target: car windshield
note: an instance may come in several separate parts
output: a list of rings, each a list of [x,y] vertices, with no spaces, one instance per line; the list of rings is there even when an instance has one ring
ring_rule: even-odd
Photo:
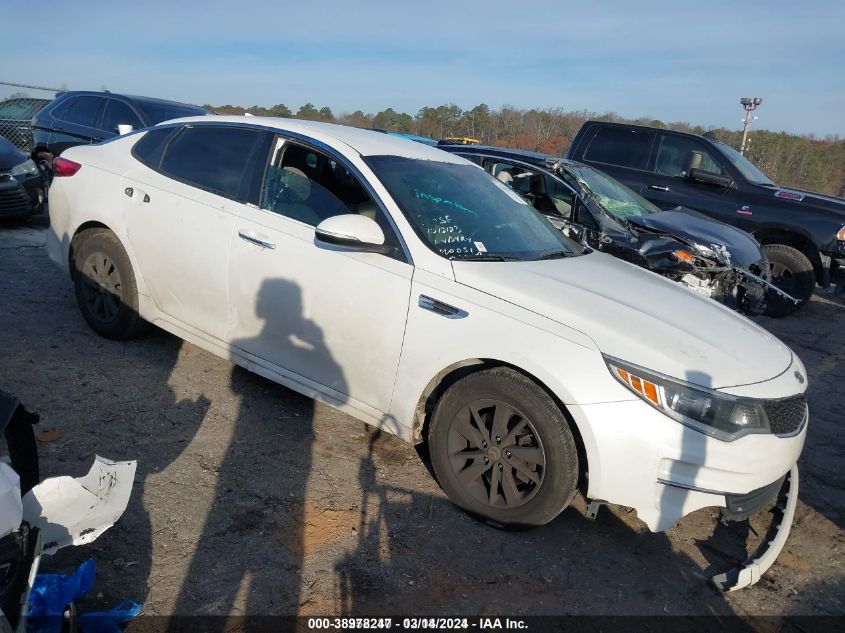
[[[197,106],[174,104],[150,101],[139,101],[137,104],[141,109],[149,120],[151,125],[155,125],[164,121],[185,117],[197,116],[208,114],[208,112]]]
[[[584,250],[557,230],[522,197],[475,165],[443,162],[384,155],[364,157],[367,163],[394,199],[417,233],[432,250],[449,259],[506,260],[530,260],[579,254]]]
[[[733,148],[724,143],[716,143],[717,146],[721,152],[729,161],[742,175],[746,179],[753,184],[764,186],[769,186],[773,185],[772,181],[760,170],[741,154]]]
[[[633,217],[639,217],[659,212],[659,208],[626,186],[604,173],[585,165],[565,165],[564,169],[578,181],[580,185],[588,190],[599,204],[612,216],[618,219],[625,219]]]

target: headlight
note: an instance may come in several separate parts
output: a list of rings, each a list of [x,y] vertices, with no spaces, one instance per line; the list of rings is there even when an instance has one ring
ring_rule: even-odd
[[[836,236],[836,239],[840,241],[845,241],[845,226],[843,226],[839,231]]]
[[[604,357],[613,376],[630,390],[648,403],[668,416],[685,425],[723,441],[732,441],[750,433],[770,433],[770,425],[762,401],[733,396],[659,375],[639,367],[625,363],[611,357]]]
[[[731,258],[730,253],[724,245],[711,244],[709,247],[702,244],[695,243],[694,246],[695,250],[701,255],[717,262],[723,265],[730,265]]]
[[[39,173],[38,167],[34,161],[29,159],[24,162],[12,168],[11,173],[12,176],[35,175]]]

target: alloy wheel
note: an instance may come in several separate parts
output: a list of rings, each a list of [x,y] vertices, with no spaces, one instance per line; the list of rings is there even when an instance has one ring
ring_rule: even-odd
[[[540,437],[531,421],[516,408],[505,402],[495,399],[478,399],[461,408],[451,421],[448,432],[448,455],[450,465],[457,479],[476,499],[489,506],[500,509],[513,509],[528,503],[540,490],[546,470],[546,456]]]
[[[92,317],[104,324],[114,321],[117,316],[121,305],[122,287],[120,272],[110,257],[102,252],[94,251],[84,261],[81,273],[84,304]]]

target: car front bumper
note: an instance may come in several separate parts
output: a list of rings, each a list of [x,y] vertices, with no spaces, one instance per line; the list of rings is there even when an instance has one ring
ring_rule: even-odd
[[[737,512],[746,512],[757,497],[767,497],[758,503],[769,501],[776,490],[776,485],[796,463],[803,447],[807,425],[806,420],[798,433],[790,437],[781,437],[770,434],[750,434],[731,442],[721,441],[680,424],[640,400],[568,407],[584,439],[588,462],[588,499],[635,508],[639,517],[653,532],[663,531],[688,514],[705,507],[736,508],[739,495],[753,500]],[[772,485],[772,495],[760,490]]]
[[[38,212],[42,209],[45,196],[43,181],[40,175],[24,178],[19,180],[7,174],[0,176],[0,217],[25,217]]]

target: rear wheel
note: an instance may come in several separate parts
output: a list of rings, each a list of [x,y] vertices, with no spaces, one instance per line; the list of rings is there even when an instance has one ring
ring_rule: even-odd
[[[567,420],[551,397],[533,381],[510,368],[494,368],[473,373],[452,385],[439,400],[433,413],[429,441],[432,463],[439,482],[451,500],[464,509],[502,527],[523,527],[543,525],[558,515],[571,501],[576,491],[578,468],[576,444]]]
[[[771,283],[793,297],[799,300],[797,304],[773,292],[768,293],[766,315],[777,317],[788,315],[796,310],[811,297],[815,286],[815,273],[811,262],[802,252],[790,246],[779,244],[768,244],[763,247],[763,252],[770,263]]]
[[[97,229],[82,233],[74,239],[73,274],[77,301],[84,318],[92,329],[103,337],[115,340],[121,340],[137,335],[144,326],[138,312],[138,297],[136,281],[128,256],[116,236],[108,230]]]

